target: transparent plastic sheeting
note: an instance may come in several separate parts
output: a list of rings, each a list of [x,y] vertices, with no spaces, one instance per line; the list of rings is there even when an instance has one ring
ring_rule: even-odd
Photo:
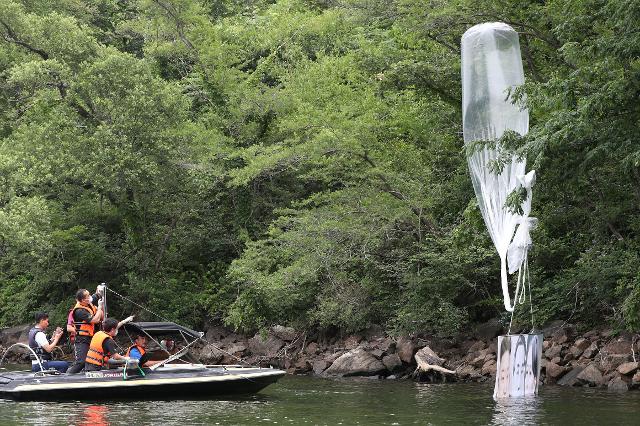
[[[480,140],[494,140],[500,138],[506,130],[512,130],[522,135],[528,133],[528,111],[514,104],[509,97],[511,90],[525,82],[517,33],[508,25],[501,23],[484,23],[471,28],[464,33],[461,43],[462,57],[463,125],[465,144]],[[499,175],[493,174],[488,166],[499,157],[498,148],[477,150],[468,159],[469,168],[481,212],[501,261],[501,279],[505,310],[513,311],[526,275],[526,255],[531,242],[529,231],[536,222],[528,217],[531,207],[531,188],[535,182],[535,170],[525,175],[526,161],[520,161],[514,156],[504,167]],[[527,190],[527,198],[523,205],[524,215],[512,214],[505,206],[506,197],[521,185]],[[518,283],[512,304],[508,287],[507,258],[510,273],[519,272]]]

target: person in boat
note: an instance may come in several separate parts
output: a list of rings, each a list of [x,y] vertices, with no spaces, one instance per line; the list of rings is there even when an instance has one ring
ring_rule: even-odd
[[[85,371],[96,371],[101,370],[108,365],[108,360],[111,358],[118,360],[122,360],[129,361],[129,357],[118,354],[116,344],[113,339],[118,333],[119,322],[113,318],[108,318],[103,323],[103,330],[95,333],[91,340],[85,361]]]
[[[73,344],[75,343],[76,332],[76,328],[74,323],[73,314],[74,308],[73,308],[69,310],[67,318],[66,330],[68,334],[70,343]]]
[[[29,354],[32,361],[32,372],[40,371],[40,363],[43,369],[47,370],[52,368],[62,373],[66,372],[69,366],[66,361],[57,361],[52,359],[51,352],[54,350],[63,334],[62,328],[58,327],[53,334],[51,341],[48,341],[45,332],[49,325],[49,317],[47,313],[43,312],[39,312],[35,314],[36,325],[29,331],[28,338],[28,345],[37,355]]]
[[[74,345],[75,363],[66,371],[70,374],[76,374],[83,370],[87,353],[89,349],[91,341],[95,333],[95,328],[96,324],[102,321],[104,315],[102,299],[99,286],[95,294],[91,295],[86,289],[80,289],[76,294],[76,303],[72,310],[73,323],[76,331]]]
[[[138,360],[140,366],[146,367],[150,367],[163,361],[161,360],[151,360],[151,354],[146,351],[147,342],[147,338],[144,334],[140,334],[135,337],[132,347],[131,345],[127,351],[126,356]]]

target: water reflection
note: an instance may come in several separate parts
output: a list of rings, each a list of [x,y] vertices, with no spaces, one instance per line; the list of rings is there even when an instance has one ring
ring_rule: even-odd
[[[543,415],[542,408],[542,399],[538,397],[516,397],[512,398],[502,398],[496,401],[494,410],[490,425],[517,425],[538,424]]]
[[[74,423],[78,426],[106,426],[109,424],[107,420],[107,415],[109,408],[104,405],[89,405],[82,410],[81,417]]]
[[[242,398],[228,398],[194,401],[114,401],[101,403],[71,402],[17,402],[0,400],[0,425],[116,425],[134,423],[138,425],[265,425],[269,424],[336,425],[448,425],[480,425],[579,424],[583,426],[595,424],[637,425],[640,411],[640,392],[633,391],[622,395],[594,389],[550,387],[543,387],[538,398],[515,398],[494,402],[492,395],[493,383],[475,384],[421,384],[408,381],[356,379],[334,380],[287,376],[275,385],[267,388],[258,395]]]

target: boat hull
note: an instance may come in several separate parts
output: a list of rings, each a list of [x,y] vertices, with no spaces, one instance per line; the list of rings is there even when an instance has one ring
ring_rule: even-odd
[[[69,400],[97,401],[123,399],[195,399],[256,393],[279,379],[285,373],[281,370],[256,368],[237,368],[233,369],[217,368],[208,368],[203,370],[189,371],[149,372],[143,377],[124,379],[121,371],[65,375],[37,378],[28,373],[15,373],[2,376],[4,383],[0,382],[0,398],[22,401]]]

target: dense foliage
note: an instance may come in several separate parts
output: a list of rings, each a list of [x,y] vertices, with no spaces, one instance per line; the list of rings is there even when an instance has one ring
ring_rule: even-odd
[[[475,202],[461,139],[460,36],[471,24],[500,20],[519,31],[527,81],[524,90],[531,113],[531,133],[513,147],[539,172],[532,213],[540,219],[531,260],[536,322],[556,317],[591,324],[607,321],[619,327],[640,329],[640,2],[629,0],[424,0],[3,0],[0,9],[0,326],[27,321],[37,308],[49,309],[61,321],[76,289],[103,282],[168,318],[196,326],[215,320],[249,331],[274,324],[354,330],[376,323],[396,332],[449,332],[502,313],[497,259]],[[120,301],[111,307],[115,315],[135,312],[145,317],[135,306]],[[528,306],[516,313],[526,322]]]

